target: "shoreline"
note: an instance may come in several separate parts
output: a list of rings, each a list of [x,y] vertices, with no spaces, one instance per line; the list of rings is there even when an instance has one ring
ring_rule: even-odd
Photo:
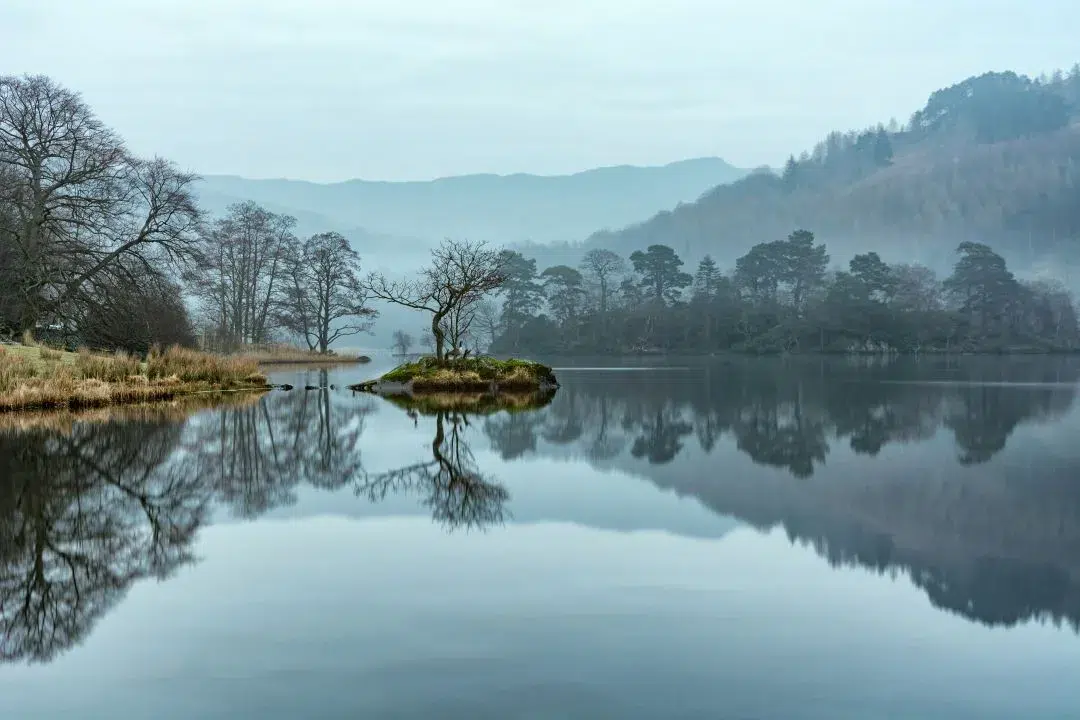
[[[76,353],[59,350],[36,344],[0,346],[0,414],[30,411],[72,411],[151,403],[162,403],[188,397],[267,392],[274,388],[251,359],[219,356],[176,347],[163,351],[153,351],[144,359],[119,352],[109,355],[82,350]]]
[[[272,385],[224,388],[216,388],[211,385],[199,384],[176,386],[145,386],[102,383],[84,391],[76,390],[63,398],[37,396],[32,389],[20,388],[0,396],[0,415],[23,413],[77,411],[162,404],[202,396],[224,396],[244,394],[261,394],[274,389]]]
[[[249,355],[240,354],[234,357],[252,361],[261,366],[300,365],[352,365],[367,364],[371,362],[371,358],[365,355],[351,356],[306,356],[291,357],[283,356],[275,357],[271,356]]]
[[[1080,348],[1056,350],[980,350],[972,351],[936,350],[881,352],[820,351],[816,350],[797,352],[770,352],[766,353],[731,350],[706,353],[702,352],[655,352],[609,353],[600,352],[570,353],[566,352],[548,353],[542,356],[566,359],[592,359],[601,358],[624,359],[659,358],[780,358],[803,357],[852,358],[917,358],[926,356],[931,357],[1037,357],[1060,356],[1080,356]]]

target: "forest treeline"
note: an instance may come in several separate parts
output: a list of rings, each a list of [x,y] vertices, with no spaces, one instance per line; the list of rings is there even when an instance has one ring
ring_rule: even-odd
[[[830,270],[830,256],[811,231],[799,229],[785,239],[755,244],[726,272],[708,255],[690,273],[673,247],[656,243],[625,258],[608,249],[590,249],[579,268],[562,265],[538,271],[536,261],[513,251],[504,251],[502,265],[506,278],[501,288],[502,305],[497,317],[488,311],[475,336],[496,353],[687,353],[870,352],[874,353],[1068,351],[1080,348],[1080,330],[1072,294],[1058,281],[1020,281],[1008,268],[1004,259],[985,244],[964,241],[957,248],[953,273],[941,279],[927,266],[912,263],[888,264],[875,251],[854,255],[843,270]]]
[[[894,121],[860,131],[831,133],[811,151],[789,157],[782,171],[760,170],[738,181],[713,189],[698,199],[624,229],[599,231],[586,241],[587,247],[634,248],[660,243],[669,245],[695,261],[707,253],[728,264],[747,238],[778,237],[796,227],[813,227],[847,255],[872,248],[890,259],[908,258],[943,267],[956,243],[966,240],[990,243],[1013,262],[1026,265],[1047,258],[1075,263],[1080,260],[1080,203],[1076,202],[1080,186],[1080,64],[1070,70],[1035,79],[1009,72],[986,73],[933,93],[924,107],[903,124]]]
[[[293,232],[296,220],[250,203],[238,203],[219,219],[208,220],[196,205],[194,188],[198,178],[163,158],[137,158],[76,94],[44,76],[0,76],[0,337],[16,337],[28,331],[53,342],[144,353],[154,344],[196,345],[225,351],[286,339],[325,353],[335,340],[367,330],[374,314],[359,283],[359,258],[344,236],[331,231],[300,239]],[[198,314],[191,318],[186,298],[197,298]]]

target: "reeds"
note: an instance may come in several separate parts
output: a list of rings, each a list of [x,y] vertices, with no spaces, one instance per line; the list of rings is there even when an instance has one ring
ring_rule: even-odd
[[[246,357],[222,356],[209,354],[174,346],[163,352],[157,349],[152,350],[147,359],[146,375],[149,381],[174,380],[182,383],[203,382],[227,388],[242,385],[266,385],[266,377],[259,372],[257,361]]]
[[[199,392],[266,389],[267,382],[254,361],[241,358],[227,358],[174,347],[163,352],[154,350],[144,362],[121,351],[110,355],[96,354],[84,349],[67,362],[67,355],[55,351],[48,355],[40,348],[35,356],[24,347],[20,353],[4,350],[0,355],[0,411],[61,408],[78,409],[164,400]]]
[[[274,344],[247,348],[238,352],[235,356],[248,359],[262,365],[277,364],[330,364],[363,363],[371,361],[367,356],[349,353],[342,354],[331,352],[324,355],[315,351],[307,350],[295,346]]]
[[[118,383],[141,375],[141,362],[120,350],[111,356],[93,354],[84,348],[79,350],[75,363],[75,368],[80,377],[87,380],[99,380],[109,383]]]

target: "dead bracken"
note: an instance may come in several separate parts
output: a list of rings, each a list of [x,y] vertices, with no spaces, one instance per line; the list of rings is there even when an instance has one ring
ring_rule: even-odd
[[[93,408],[166,400],[194,394],[268,390],[267,380],[253,360],[221,356],[175,347],[163,351],[153,350],[144,361],[123,352],[99,354],[83,349],[75,353],[31,345],[0,345],[0,411]]]

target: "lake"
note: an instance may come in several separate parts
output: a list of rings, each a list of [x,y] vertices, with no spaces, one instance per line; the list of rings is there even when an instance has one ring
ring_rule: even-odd
[[[157,718],[1064,718],[1080,713],[1080,409],[1076,401],[1080,359],[1051,357],[737,360],[554,361],[562,387],[551,404],[534,412],[417,417],[383,400],[339,389],[391,367],[389,357],[359,369],[277,369],[272,378],[298,388],[189,415],[175,411],[118,413],[101,421],[0,428],[0,718]]]

